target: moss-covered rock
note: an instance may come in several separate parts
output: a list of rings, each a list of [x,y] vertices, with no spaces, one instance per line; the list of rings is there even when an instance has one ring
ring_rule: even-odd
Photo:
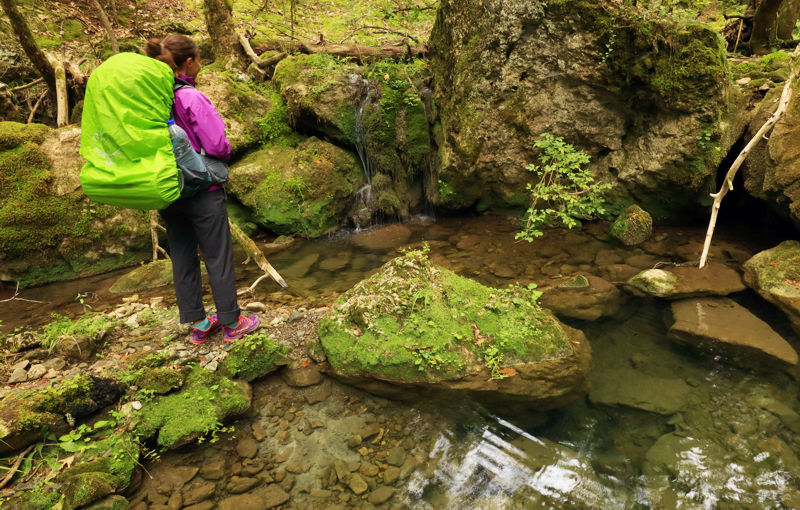
[[[289,362],[287,355],[289,348],[280,345],[269,337],[262,331],[244,337],[241,341],[237,341],[228,352],[220,367],[220,372],[228,377],[250,381],[268,375]]]
[[[186,374],[182,371],[164,367],[142,368],[132,377],[132,383],[140,389],[149,392],[156,394],[165,394],[175,389],[181,388],[185,382],[186,378]]]
[[[431,164],[430,158],[429,121],[425,101],[431,99],[424,81],[429,75],[426,63],[420,60],[409,63],[396,63],[390,60],[360,66],[339,60],[327,55],[302,55],[284,59],[277,67],[273,80],[286,101],[291,120],[301,131],[316,133],[350,147],[358,152],[362,164],[372,180],[375,197],[367,206],[388,215],[404,217],[420,205],[422,181]]]
[[[113,293],[130,293],[171,284],[173,282],[172,265],[171,260],[165,259],[148,263],[138,267],[119,278],[109,289]]]
[[[252,394],[249,385],[243,381],[234,382],[215,373],[196,366],[188,375],[185,385],[180,391],[159,397],[143,406],[136,414],[135,433],[145,439],[154,439],[159,446],[173,449],[188,443],[215,429],[229,417],[244,413],[250,407]]]
[[[338,227],[345,218],[345,214],[354,194],[364,183],[364,174],[355,158],[345,151],[327,142],[311,137],[296,146],[272,145],[248,154],[231,169],[231,178],[228,188],[235,197],[253,211],[254,219],[262,226],[280,234],[302,234],[312,237],[319,236]]]
[[[68,414],[72,420],[88,416],[117,401],[122,392],[121,386],[115,380],[79,375],[69,380],[35,391],[13,391],[0,400],[0,454],[7,453],[24,447],[39,439],[42,429],[45,428],[58,435],[69,430],[66,418]]]
[[[468,390],[496,398],[521,397],[537,408],[550,408],[574,399],[584,391],[590,359],[590,350],[583,335],[563,325],[538,305],[533,291],[517,287],[506,290],[492,289],[430,264],[422,252],[411,252],[389,262],[375,275],[357,285],[338,299],[319,327],[320,340],[335,374],[373,391],[392,386]]]
[[[800,334],[800,241],[786,241],[771,249],[760,252],[747,261],[744,265],[744,278],[747,285],[755,290],[765,299],[780,308],[788,317],[795,330]]]
[[[618,240],[626,246],[635,246],[647,241],[652,233],[653,220],[651,216],[647,211],[636,205],[631,205],[622,212],[612,225],[610,231],[610,235]]]
[[[725,51],[717,32],[697,24],[685,25],[651,16],[639,7],[614,3],[565,0],[547,2],[443,0],[440,7],[430,41],[435,97],[442,123],[438,138],[440,198],[447,207],[512,207],[523,209],[527,204],[522,193],[531,176],[524,168],[538,157],[532,142],[545,131],[561,137],[593,156],[589,167],[600,181],[613,183],[612,214],[637,201],[657,218],[684,213],[685,209],[705,202],[720,160],[739,135],[740,124],[726,123],[725,112],[731,91]]]
[[[146,258],[149,251],[149,230],[144,213],[89,202],[79,189],[78,174],[81,164],[74,127],[55,131],[40,125],[2,122],[0,126],[0,262],[0,280],[19,281],[23,286],[89,275],[132,264]]]
[[[209,98],[226,124],[226,135],[231,144],[231,150],[234,155],[240,154],[263,143],[269,142],[290,134],[285,105],[280,97],[266,85],[243,81],[235,75],[227,71],[221,71],[212,65],[204,68],[198,76],[197,88]]]

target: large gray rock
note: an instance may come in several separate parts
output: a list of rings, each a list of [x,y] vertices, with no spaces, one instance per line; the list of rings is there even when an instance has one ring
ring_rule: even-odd
[[[756,254],[744,264],[744,273],[746,284],[755,290],[765,299],[780,308],[788,317],[796,331],[800,334],[800,241],[785,241],[776,247]]]
[[[619,200],[611,204],[613,213],[636,201],[658,219],[707,198],[706,186],[712,183],[719,162],[744,126],[729,127],[720,121],[730,86],[725,50],[717,33],[698,24],[684,26],[672,21],[662,23],[639,13],[638,8],[617,3],[577,1],[533,2],[518,0],[443,0],[430,39],[431,65],[435,80],[435,97],[441,116],[439,187],[454,190],[449,206],[526,205],[525,185],[532,178],[525,165],[537,162],[533,141],[545,131],[564,138],[592,156],[590,167],[601,181],[614,182]]]
[[[712,263],[703,268],[699,268],[695,266],[667,266],[660,269],[651,269],[643,271],[628,280],[628,285],[637,291],[651,296],[669,299],[681,299],[690,297],[713,296],[726,296],[746,289],[741,277],[737,271],[723,264]]]
[[[700,298],[674,302],[671,306],[674,322],[669,331],[669,335],[680,342],[725,355],[739,364],[748,368],[759,362],[778,366],[797,365],[798,355],[794,348],[768,325],[737,303],[727,298]]]

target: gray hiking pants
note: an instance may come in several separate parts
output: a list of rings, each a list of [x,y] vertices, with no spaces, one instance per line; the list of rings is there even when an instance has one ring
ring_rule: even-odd
[[[237,322],[240,312],[237,300],[231,236],[225,204],[225,192],[220,190],[201,192],[192,197],[179,199],[163,210],[159,211],[166,224],[170,256],[172,260],[174,282],[181,323],[200,322],[207,316],[202,301],[203,292],[198,254],[198,247],[202,250],[219,321],[224,325]]]

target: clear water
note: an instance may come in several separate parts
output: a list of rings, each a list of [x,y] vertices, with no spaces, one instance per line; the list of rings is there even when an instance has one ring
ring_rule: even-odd
[[[201,465],[211,458],[223,458],[229,467],[236,465],[235,443],[257,423],[266,433],[258,451],[272,480],[289,476],[291,483],[282,482],[292,498],[281,508],[373,508],[367,496],[385,484],[392,489],[392,497],[377,508],[452,509],[536,508],[591,509],[645,508],[734,509],[800,508],[800,409],[797,373],[739,368],[669,341],[663,318],[669,307],[660,301],[630,298],[620,316],[591,323],[572,323],[583,330],[593,347],[592,393],[570,406],[548,413],[489,409],[466,398],[412,396],[406,401],[387,401],[325,379],[328,396],[320,401],[307,397],[321,387],[293,389],[275,375],[255,384],[255,413],[237,424],[237,436],[187,452],[164,453],[135,500],[158,480],[158,472],[179,465]],[[290,284],[290,296],[270,282],[261,285],[253,299],[327,303],[404,249],[429,242],[433,261],[491,286],[536,282],[580,270],[608,275],[603,268],[623,262],[641,269],[698,255],[703,229],[660,229],[644,248],[627,249],[608,241],[603,225],[591,226],[582,232],[553,232],[535,244],[514,241],[515,224],[501,217],[425,221],[312,241],[300,241],[267,257]],[[32,299],[48,298],[61,311],[80,310],[74,299],[77,292],[96,292],[95,306],[111,305],[117,299],[105,291],[115,275],[26,291],[20,296]],[[737,264],[767,246],[719,233],[715,240],[714,257]],[[371,487],[360,497],[330,473],[338,460],[358,472],[365,463],[378,468],[377,476],[362,475]],[[780,315],[747,291],[735,298],[766,320],[798,349],[798,341]],[[352,436],[375,423],[384,433],[351,447]],[[406,454],[395,480],[387,460],[394,447]],[[39,317],[46,305],[11,302],[23,314]],[[645,411],[649,404],[665,401],[672,410],[664,415]],[[258,275],[254,269],[238,272],[241,287],[249,284]],[[617,388],[617,395],[599,394],[596,388]],[[228,497],[220,481],[214,499]],[[0,305],[0,318],[6,323],[13,320]]]

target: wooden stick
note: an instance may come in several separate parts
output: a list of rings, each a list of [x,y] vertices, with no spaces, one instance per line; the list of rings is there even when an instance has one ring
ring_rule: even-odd
[[[31,445],[27,448],[19,455],[14,464],[10,469],[9,472],[1,482],[0,480],[0,490],[4,487],[10,482],[24,458],[34,447],[36,445]]]
[[[255,64],[260,67],[263,65],[263,61],[253,50],[246,36],[242,34],[238,34],[239,41],[246,54],[251,60]]]
[[[736,53],[741,36],[743,27],[744,20],[743,17],[740,21],[737,36],[734,47],[732,53]]]
[[[54,71],[56,84],[57,118],[57,127],[62,127],[67,125],[68,121],[68,100],[66,78],[66,72],[63,63],[52,55],[48,54],[47,56]]]
[[[236,239],[246,252],[249,258],[252,258],[263,272],[271,277],[277,283],[282,287],[288,287],[286,282],[267,260],[263,253],[251,239],[234,223],[229,218],[229,223],[232,235]],[[252,290],[256,284],[263,278],[261,278],[249,288]]]
[[[11,92],[17,93],[26,89],[34,86],[45,81],[44,80],[43,78],[38,78],[32,82],[25,85],[19,86],[11,89]]]
[[[39,97],[37,101],[34,105],[27,120],[27,124],[30,124],[32,122],[36,112],[39,106],[46,95],[47,95],[48,91],[44,91]]]
[[[777,122],[787,109],[792,95],[791,83],[797,76],[797,69],[793,69],[794,60],[800,53],[800,45],[798,45],[791,56],[791,63],[792,67],[790,75],[785,84],[781,95],[778,107],[771,117],[761,127],[740,153],[726,174],[719,191],[710,195],[714,199],[709,223],[699,264],[700,269],[704,267],[706,262],[721,202],[724,197],[733,187],[734,177],[746,158],[755,146]]]
[[[158,260],[159,247],[157,230],[158,224],[158,214],[154,209],[149,212],[149,217],[150,229],[152,248],[152,258],[153,262]]]
[[[119,46],[111,24],[109,19],[99,0],[91,0],[92,5],[99,15],[101,20],[102,25],[103,25],[112,48],[113,53],[115,54],[119,53]]]

